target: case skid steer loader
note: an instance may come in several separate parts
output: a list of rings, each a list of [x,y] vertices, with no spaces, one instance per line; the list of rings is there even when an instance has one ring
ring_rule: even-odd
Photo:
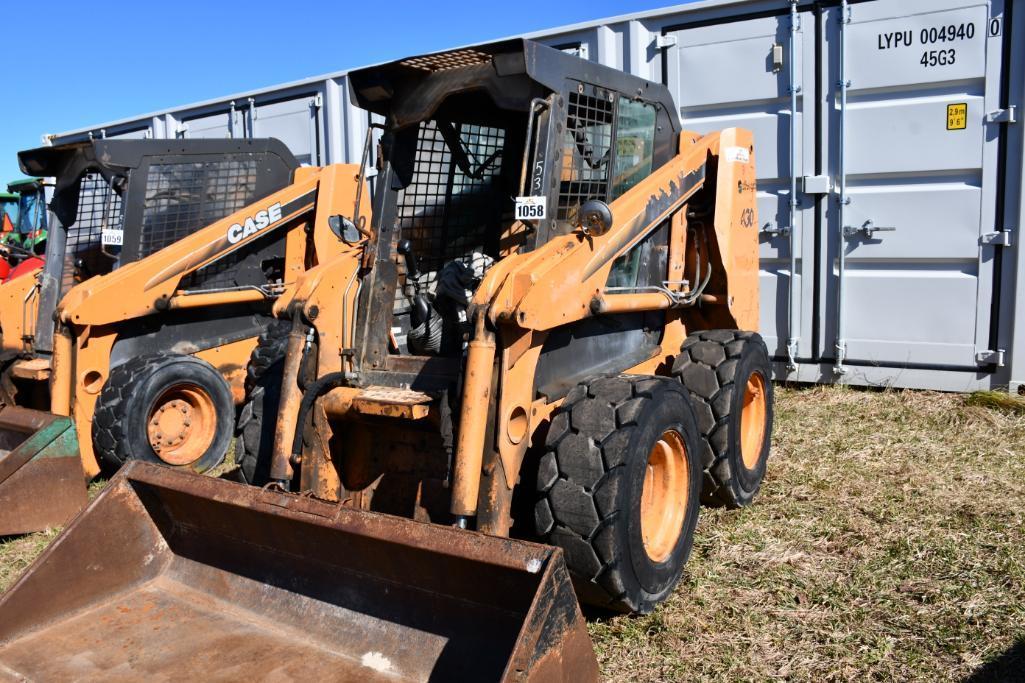
[[[325,676],[348,680],[594,680],[597,666],[571,585],[582,601],[618,611],[647,612],[671,593],[690,551],[700,500],[729,507],[750,504],[764,475],[772,423],[772,390],[767,350],[757,334],[758,268],[754,159],[751,133],[734,128],[703,136],[682,130],[668,89],[524,39],[412,58],[348,74],[358,104],[384,118],[371,220],[321,182],[314,197],[281,216],[343,226],[344,248],[305,270],[274,304],[274,314],[291,327],[286,335],[261,337],[249,369],[248,396],[239,424],[244,460],[263,490],[133,462],[64,533],[0,602],[0,666],[29,678],[169,675],[177,677]],[[252,215],[315,189],[301,183],[246,210]],[[64,576],[76,578],[74,590],[57,590]],[[208,229],[223,237],[230,219]]]
[[[146,368],[188,358],[206,384],[194,382],[153,407],[203,407],[203,390],[220,400],[218,419],[205,425],[213,436],[208,448],[189,451],[186,437],[179,446],[155,454],[136,449],[137,457],[162,457],[164,463],[203,471],[222,459],[230,444],[234,422],[233,404],[242,400],[246,362],[258,336],[270,322],[270,303],[181,312],[168,310],[154,316],[118,320],[113,328],[77,328],[54,320],[58,303],[74,286],[102,274],[114,272],[291,183],[299,163],[278,140],[97,140],[21,152],[23,171],[56,179],[50,207],[57,222],[49,226],[45,262],[36,259],[31,273],[0,284],[0,535],[28,532],[65,523],[85,502],[85,481],[104,469],[114,472],[126,448],[145,444],[146,424],[124,424],[117,410],[133,402],[158,399],[141,395]],[[193,279],[190,289],[268,286],[266,268],[283,256],[283,241],[258,259],[239,263],[225,277]],[[74,339],[87,349],[103,348],[107,357],[89,367],[76,357]],[[98,303],[111,310],[136,293],[124,288]],[[46,214],[40,191],[34,205],[25,205],[20,219]],[[100,397],[101,420],[94,425],[92,400]],[[49,440],[33,433],[44,424]],[[77,421],[77,438],[70,417]],[[62,399],[52,406],[51,395]]]

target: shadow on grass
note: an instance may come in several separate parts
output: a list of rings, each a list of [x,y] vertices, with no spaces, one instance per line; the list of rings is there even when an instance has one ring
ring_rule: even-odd
[[[1025,639],[1019,637],[1008,650],[992,661],[982,666],[966,679],[963,683],[999,683],[1025,681]]]

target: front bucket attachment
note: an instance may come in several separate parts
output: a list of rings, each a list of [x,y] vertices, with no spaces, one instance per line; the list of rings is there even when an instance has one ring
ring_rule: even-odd
[[[597,662],[559,549],[344,508],[319,501],[135,462],[124,468],[88,508],[50,546],[0,600],[0,678],[37,680],[318,680],[346,681],[511,680],[597,680]]]
[[[86,505],[87,495],[75,428],[70,418],[39,411],[16,407],[5,407],[0,412],[0,536],[28,533],[63,525]]]

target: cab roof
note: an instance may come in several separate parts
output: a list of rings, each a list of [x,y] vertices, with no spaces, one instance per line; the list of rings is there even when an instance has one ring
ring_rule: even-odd
[[[399,127],[429,118],[444,98],[454,93],[482,89],[487,90],[499,108],[526,109],[531,99],[565,91],[569,79],[617,92],[627,97],[640,98],[661,104],[669,114],[675,129],[679,131],[679,118],[672,96],[665,86],[561,51],[527,39],[513,39],[405,58],[380,65],[355,70],[349,73],[349,82],[354,99],[360,107],[389,118],[392,126]]]

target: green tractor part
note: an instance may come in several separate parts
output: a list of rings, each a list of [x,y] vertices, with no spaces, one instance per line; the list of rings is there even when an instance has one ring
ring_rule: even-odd
[[[28,533],[64,525],[85,506],[87,499],[85,479],[81,464],[76,433],[70,418],[18,407],[8,407],[0,412],[0,536]]]
[[[17,220],[12,231],[5,233],[2,238],[3,243],[12,245],[33,253],[43,254],[48,233],[47,211],[44,180],[40,178],[27,178],[11,182],[7,184],[8,193],[18,195]]]

